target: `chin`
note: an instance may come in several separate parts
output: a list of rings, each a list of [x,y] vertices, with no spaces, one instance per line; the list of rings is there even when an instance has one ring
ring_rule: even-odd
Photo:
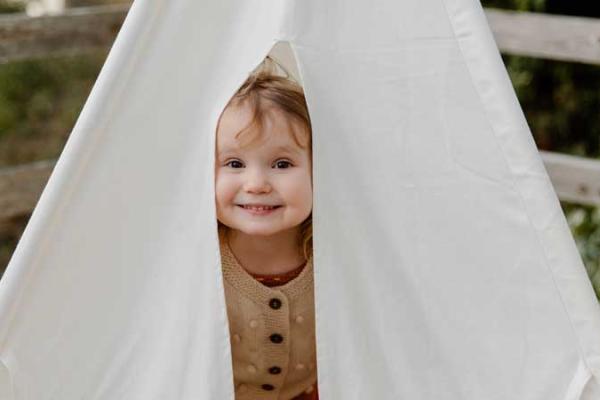
[[[244,221],[244,222],[238,224],[234,223],[228,225],[234,229],[244,233],[248,235],[259,236],[269,236],[284,232],[288,230],[293,228],[293,226],[290,226],[278,224],[271,224],[256,222],[252,223],[252,222],[249,223]]]
[[[248,235],[257,236],[269,236],[277,233],[282,231],[282,229],[275,228],[261,227],[241,227],[237,228],[234,228]]]

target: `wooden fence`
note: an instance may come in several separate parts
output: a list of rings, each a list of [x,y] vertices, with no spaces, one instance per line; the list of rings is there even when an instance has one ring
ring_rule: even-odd
[[[117,5],[67,9],[62,15],[35,17],[29,17],[25,15],[10,15],[0,16],[0,63],[32,58],[85,52],[93,49],[110,48],[127,12],[129,5]],[[510,54],[600,65],[600,19],[560,16],[533,13],[515,12],[487,9],[486,14],[500,50]],[[589,205],[600,205],[600,161],[550,152],[541,152],[541,156],[560,200]],[[0,226],[2,221],[31,212],[54,166],[54,161],[45,161],[14,167],[0,169]]]

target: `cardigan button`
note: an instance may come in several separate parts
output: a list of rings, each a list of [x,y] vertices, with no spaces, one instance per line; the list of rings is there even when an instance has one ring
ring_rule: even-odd
[[[302,323],[304,320],[304,319],[302,315],[298,315],[296,318],[296,322],[298,323]]]
[[[282,304],[282,302],[277,298],[273,298],[269,300],[269,305],[271,308],[276,310],[281,308]]]
[[[257,372],[257,368],[253,365],[251,364],[247,366],[247,371],[253,374]]]
[[[299,370],[303,370],[305,369],[305,365],[301,363],[299,363],[296,365],[296,369]]]
[[[274,390],[274,386],[273,386],[269,384],[264,384],[260,387],[263,387],[261,388],[267,391],[271,391]]]
[[[270,367],[268,371],[269,371],[269,373],[274,375],[279,374],[280,374],[282,370],[281,368],[277,366],[272,366],[274,367]]]
[[[250,320],[252,321],[249,321],[249,325],[251,328],[255,328],[258,327],[258,321],[254,320]]]
[[[276,343],[281,343],[283,340],[283,336],[279,334],[275,333],[271,335],[270,334],[270,338],[271,342]]]

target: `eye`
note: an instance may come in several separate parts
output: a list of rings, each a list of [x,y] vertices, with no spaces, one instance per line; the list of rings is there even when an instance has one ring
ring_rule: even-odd
[[[288,161],[286,160],[279,160],[277,161],[276,161],[275,165],[282,169],[284,169],[288,168],[293,165]]]
[[[242,163],[237,160],[231,160],[226,163],[225,166],[232,164],[231,167],[236,169],[241,167]],[[239,165],[239,167],[237,166],[235,165]]]

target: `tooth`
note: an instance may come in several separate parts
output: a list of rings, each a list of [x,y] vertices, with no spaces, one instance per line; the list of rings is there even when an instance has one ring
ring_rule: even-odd
[[[276,208],[273,206],[245,206],[245,208],[261,211],[266,210],[270,210]]]

